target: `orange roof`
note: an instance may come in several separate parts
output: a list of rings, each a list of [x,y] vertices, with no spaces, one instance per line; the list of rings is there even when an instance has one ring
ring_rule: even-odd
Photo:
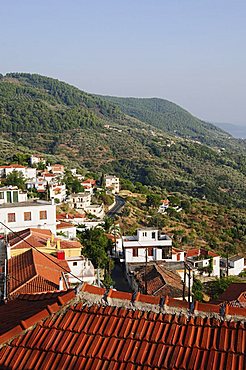
[[[27,167],[17,164],[10,164],[12,165],[0,166],[0,168],[25,168]]]
[[[193,249],[187,250],[186,255],[188,257],[198,256],[200,252],[201,251],[197,248],[195,249]]]
[[[25,252],[8,260],[9,292],[11,296],[22,293],[31,293],[51,291],[59,289],[59,280],[62,276],[62,272],[65,272],[64,269],[70,271],[67,262],[64,266],[64,260],[61,267],[60,262],[57,258],[50,255],[43,254],[31,248]]]
[[[122,305],[118,306],[104,305],[93,302],[93,296],[97,298],[104,296],[106,290],[86,285],[81,289],[85,301],[87,296],[90,303],[86,304],[76,298],[58,312],[45,319],[43,315],[38,314],[36,321],[38,325],[33,326],[34,318],[24,322],[26,331],[21,334],[13,332],[12,337],[19,335],[10,341],[10,336],[5,340],[5,344],[0,350],[0,367],[21,369],[28,368],[67,369],[189,369],[197,370],[204,369],[216,370],[221,369],[240,370],[245,368],[245,345],[246,327],[243,322],[231,320],[221,320],[203,313],[214,310],[218,316],[218,308],[213,305],[196,303],[195,310],[201,312],[203,316],[182,314],[188,307],[188,302],[172,299],[165,299],[165,305],[175,310],[172,314],[164,310],[156,312],[159,302],[157,298],[138,294],[136,302],[140,305],[148,304],[149,310],[131,309],[125,306],[129,293],[110,291],[110,301],[122,300]],[[232,314],[243,310],[235,309],[227,311]],[[155,311],[151,309],[151,305],[155,306]]]
[[[87,180],[83,180],[82,183],[83,184],[88,184],[95,185],[96,184],[96,180],[92,179],[85,179]]]
[[[60,222],[60,223],[56,225],[56,229],[60,229],[73,228],[76,226],[68,222]]]
[[[1,344],[10,339],[32,325],[36,324],[37,320],[46,318],[52,313],[58,312],[63,304],[68,302],[76,296],[73,290],[69,290],[67,291],[62,291],[45,293],[25,294],[20,294],[14,299],[3,305],[0,305],[0,344]]]
[[[56,215],[57,220],[59,220],[72,219],[70,220],[77,218],[85,218],[85,214],[77,213],[74,214],[70,213],[61,213]]]
[[[30,245],[25,242],[26,241],[36,248],[45,248],[47,244],[47,240],[51,238],[52,234],[50,230],[36,229],[31,228],[20,231],[14,234],[8,234],[8,238],[11,249],[25,249],[30,248]],[[80,242],[76,241],[65,240],[58,238],[54,238],[54,244],[56,244],[57,240],[60,240],[60,249],[82,248]]]

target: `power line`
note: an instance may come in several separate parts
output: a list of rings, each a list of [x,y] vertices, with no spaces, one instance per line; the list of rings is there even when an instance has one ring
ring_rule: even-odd
[[[83,281],[68,270],[60,265],[43,252],[38,249],[38,248],[34,246],[26,240],[16,232],[14,231],[2,222],[0,220],[0,224],[2,224],[2,225],[16,236],[19,238],[32,248],[41,254],[46,258],[48,259],[64,271],[69,274],[73,277],[80,281],[82,284],[83,282]]]

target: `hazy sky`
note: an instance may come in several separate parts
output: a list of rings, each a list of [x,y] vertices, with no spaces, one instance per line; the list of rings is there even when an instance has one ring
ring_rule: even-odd
[[[22,71],[42,74],[61,79],[89,92],[112,95],[123,96],[151,97],[155,96],[167,99],[177,103],[201,118],[216,122],[228,122],[246,125],[246,0],[39,0],[0,0],[0,73]]]

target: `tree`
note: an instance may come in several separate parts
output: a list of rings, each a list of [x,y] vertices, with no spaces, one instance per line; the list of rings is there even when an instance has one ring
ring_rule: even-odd
[[[194,300],[197,301],[202,301],[203,299],[203,286],[201,282],[197,279],[194,279],[192,290],[194,296]]]
[[[161,196],[158,194],[153,194],[155,193],[147,195],[146,201],[146,205],[150,207],[158,207],[160,204],[161,200]]]
[[[83,246],[82,252],[84,256],[88,257],[96,268],[107,268],[109,261],[109,257],[107,253],[108,247],[109,245],[107,237],[104,235],[104,231],[99,228],[94,228],[90,229],[87,229],[79,233],[79,237]]]
[[[14,170],[9,174],[8,174],[6,178],[5,183],[7,185],[17,186],[19,189],[24,190],[25,188],[25,180],[23,174],[19,171]]]

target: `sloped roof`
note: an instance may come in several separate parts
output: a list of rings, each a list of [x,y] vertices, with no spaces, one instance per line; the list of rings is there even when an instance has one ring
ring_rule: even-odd
[[[225,292],[222,293],[217,300],[219,302],[228,302],[238,300],[238,299],[241,295],[242,299],[244,299],[244,295],[241,294],[244,293],[246,294],[246,283],[231,283],[225,291]]]
[[[6,304],[0,305],[0,344],[20,333],[29,326],[33,325],[40,319],[42,319],[59,310],[63,304],[75,297],[75,292],[71,289],[67,291],[63,291],[43,293],[27,294],[21,294]]]
[[[30,244],[37,248],[45,248],[47,244],[47,240],[51,238],[52,234],[50,230],[37,229],[33,228],[29,228],[21,231],[13,233],[8,235],[8,239],[11,249],[25,249],[30,248]],[[54,248],[57,241],[60,240],[60,249],[68,249],[75,248],[79,249],[82,247],[79,241],[66,240],[54,237]],[[29,244],[25,243],[26,240]]]
[[[76,218],[81,218],[81,219],[85,218],[85,214],[80,213],[76,212],[78,213],[61,213],[56,215],[57,220],[61,220],[70,219],[72,220]]]
[[[69,267],[66,261],[62,261],[62,265],[57,258],[50,255],[42,254],[31,248],[25,252],[8,260],[8,266],[9,284],[8,289],[11,296],[22,293],[31,293],[51,291],[59,289],[59,280],[62,276],[62,272],[64,272],[64,268],[69,271],[70,271]]]
[[[60,222],[56,225],[56,229],[62,229],[73,228],[76,226],[68,222],[63,221],[65,222]]]
[[[121,306],[102,305],[91,301],[92,296],[100,298],[105,293],[104,289],[89,286],[84,289],[80,301],[76,299],[70,302],[65,309],[52,315],[42,321],[42,317],[37,318],[38,325],[23,333],[7,343],[0,351],[0,367],[20,369],[35,368],[60,369],[156,369],[205,369],[214,370],[221,369],[240,370],[245,368],[245,353],[246,327],[244,322],[219,320],[214,317],[188,315],[148,310],[132,309]],[[128,299],[129,293],[112,292],[108,295],[124,302]],[[183,305],[182,301],[172,300],[178,309]]]
[[[145,266],[140,267],[136,269],[135,276],[139,286],[140,290],[145,291],[145,278],[147,281],[147,293],[150,295],[156,295],[164,297],[168,295],[168,296],[177,298],[182,297],[183,291],[183,286],[180,275],[175,272],[168,269],[158,264],[147,265],[147,273],[145,277]]]

